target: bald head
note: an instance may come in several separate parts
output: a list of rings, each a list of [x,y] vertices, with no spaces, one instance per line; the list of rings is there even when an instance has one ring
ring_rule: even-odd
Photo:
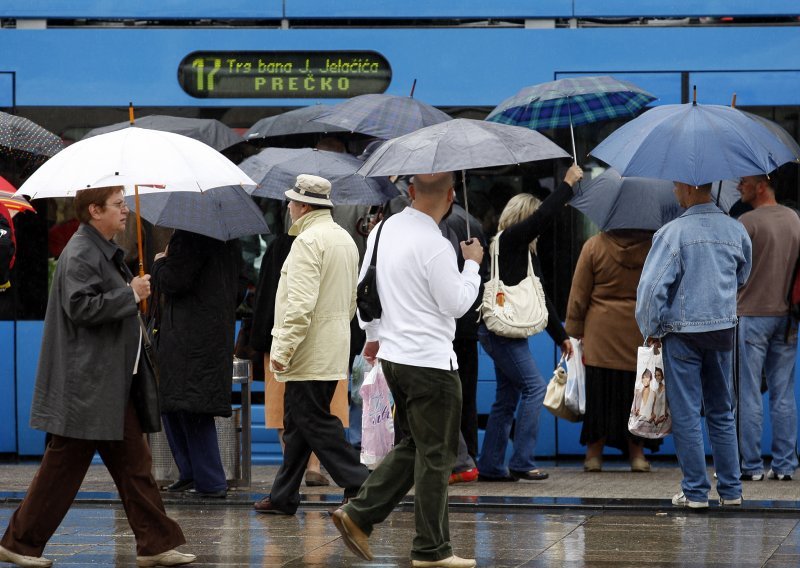
[[[455,183],[455,178],[452,172],[443,172],[445,173],[423,174],[417,174],[413,176],[411,183],[414,187],[418,195],[425,196],[430,196],[443,193],[454,187]]]

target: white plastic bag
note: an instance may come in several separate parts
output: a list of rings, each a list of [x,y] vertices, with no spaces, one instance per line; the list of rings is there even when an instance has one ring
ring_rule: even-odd
[[[367,374],[361,387],[360,392],[363,402],[361,452],[360,458],[362,463],[368,466],[377,465],[391,450],[394,444],[394,431],[392,413],[392,406],[393,402],[389,388],[382,371],[381,364],[377,363]]]
[[[583,359],[583,352],[582,343],[580,340],[570,337],[570,341],[573,347],[573,356],[566,361],[567,371],[567,379],[565,397],[565,403],[568,409],[579,415],[584,415],[586,406],[585,383],[585,369]]]
[[[641,437],[657,439],[662,438],[671,432],[671,417],[666,401],[664,369],[661,352],[655,354],[653,347],[638,347],[637,364],[637,373],[632,406],[628,424],[628,428],[631,433]]]
[[[567,376],[566,366],[564,357],[562,356],[547,387],[546,394],[543,403],[544,407],[554,415],[572,422],[577,422],[581,420],[581,417],[565,406],[565,396]]]

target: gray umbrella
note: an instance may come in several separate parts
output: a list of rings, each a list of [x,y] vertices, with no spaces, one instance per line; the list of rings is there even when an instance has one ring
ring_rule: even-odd
[[[555,158],[570,158],[569,154],[542,134],[527,128],[471,119],[459,118],[436,124],[388,141],[374,151],[359,170],[360,174],[367,176],[407,175],[455,171],[522,163]],[[468,214],[466,178],[464,174],[463,183],[464,206]],[[467,224],[468,237],[470,232]]]
[[[268,148],[245,160],[238,166],[259,184],[253,195],[285,200],[284,192],[294,185],[297,176],[301,174],[315,175],[328,179],[332,185],[331,199],[335,205],[379,205],[400,194],[395,186],[384,177],[366,178],[355,173],[363,162],[352,155],[308,148],[297,149],[277,148]]]
[[[332,105],[324,105],[320,104],[296,109],[274,116],[267,117],[259,120],[245,133],[244,138],[248,140],[259,139],[270,137],[297,134],[340,132],[348,132],[347,129],[317,121],[311,121],[332,108]]]
[[[352,132],[356,132],[383,139],[389,139],[410,133],[423,127],[451,120],[450,116],[432,106],[411,97],[399,96],[382,93],[359,95],[333,107],[313,120],[335,125]]]
[[[203,192],[174,192],[150,193],[140,196],[141,216],[153,224],[159,226],[185,230],[205,235],[218,240],[225,241],[253,234],[268,234],[270,231],[261,211],[247,192],[241,186],[230,186],[211,189]],[[131,195],[125,198],[132,209],[135,209],[135,197]]]
[[[527,128],[471,119],[460,118],[436,124],[388,141],[375,150],[359,170],[362,175],[373,176],[406,175],[443,172],[508,165],[555,158],[570,158],[569,154],[542,134]]]
[[[161,115],[152,115],[136,119],[134,125],[141,128],[176,133],[201,141],[218,151],[221,151],[243,141],[243,138],[230,128],[218,120],[214,119],[205,119],[189,118]],[[98,135],[123,129],[132,126],[128,120],[118,123],[93,129],[83,136],[84,139]]]
[[[673,193],[674,184],[668,181],[649,178],[631,177],[621,177],[617,171],[611,168],[582,186],[579,194],[575,195],[569,203],[589,218],[603,231],[618,229],[637,229],[656,230],[665,224],[681,215],[684,210],[677,202]]]

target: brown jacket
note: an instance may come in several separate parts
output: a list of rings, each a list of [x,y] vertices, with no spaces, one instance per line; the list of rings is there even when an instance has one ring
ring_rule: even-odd
[[[637,347],[644,343],[634,318],[637,287],[644,262],[651,246],[652,232],[636,230],[616,230],[595,235],[584,244],[574,272],[567,309],[566,330],[571,337],[584,337],[584,359],[586,365],[619,370],[635,371]]]

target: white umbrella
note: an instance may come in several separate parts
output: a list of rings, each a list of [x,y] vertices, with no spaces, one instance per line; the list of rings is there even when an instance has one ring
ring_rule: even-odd
[[[190,191],[199,192],[217,187],[238,185],[253,188],[256,184],[230,160],[206,144],[182,135],[156,130],[131,127],[78,141],[69,146],[44,163],[18,190],[15,195],[25,195],[31,198],[74,197],[78,190],[121,185],[134,188],[137,204],[137,224],[139,255],[139,273],[143,276],[141,225],[138,200],[139,194],[169,191]]]
[[[34,199],[52,197],[74,197],[76,192],[82,189],[122,185],[132,187],[137,186],[140,194],[156,191],[202,191],[216,187],[235,185],[254,187],[255,183],[230,160],[206,144],[179,134],[135,127],[131,127],[81,140],[69,146],[48,160],[16,192]]]

